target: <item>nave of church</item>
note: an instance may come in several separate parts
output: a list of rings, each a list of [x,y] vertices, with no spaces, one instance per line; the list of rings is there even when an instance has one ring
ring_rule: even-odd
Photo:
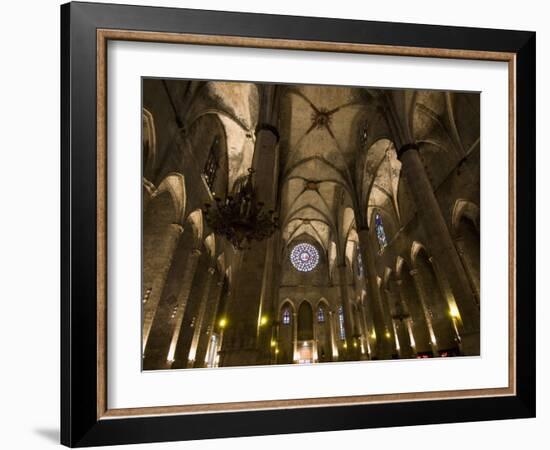
[[[480,355],[480,98],[478,93],[234,82],[143,79],[143,293],[142,354],[144,370],[444,357]]]

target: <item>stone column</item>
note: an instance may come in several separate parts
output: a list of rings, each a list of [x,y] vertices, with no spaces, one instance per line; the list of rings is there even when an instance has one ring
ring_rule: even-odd
[[[259,361],[259,354],[257,344],[257,337],[258,315],[260,309],[259,300],[261,295],[262,279],[265,257],[265,242],[253,242],[250,249],[236,251],[232,265],[232,282],[231,293],[228,297],[226,306],[227,324],[224,333],[223,345],[220,354],[220,366],[234,366],[257,365]]]
[[[198,347],[195,360],[196,360],[195,367],[204,367],[205,360],[210,343],[211,336],[214,332],[215,325],[219,304],[223,289],[223,280],[216,283],[210,290],[211,301],[207,308],[204,319],[206,322],[206,331],[199,340]]]
[[[476,302],[479,306],[480,293],[479,284],[479,272],[475,273],[472,269],[471,264],[466,255],[467,250],[464,238],[460,237],[455,239],[455,243],[457,251],[465,269],[468,273],[468,278],[470,282],[470,285],[475,297]]]
[[[332,360],[334,361],[338,361],[339,357],[338,351],[338,347],[334,327],[334,316],[333,311],[328,312],[329,316],[329,320],[330,332],[332,351]]]
[[[468,279],[456,250],[455,246],[435,195],[430,181],[427,175],[416,144],[409,144],[401,147],[398,156],[402,163],[402,172],[406,178],[417,207],[417,211],[429,239],[429,247],[433,255],[444,270],[460,313],[463,325],[462,342],[462,349],[466,355],[478,355],[480,347],[479,320],[479,308],[471,291]]]
[[[143,323],[142,346],[143,355],[144,354],[156,311],[159,303],[166,280],[178,243],[180,237],[183,231],[183,227],[178,224],[170,224],[167,229],[164,244],[158,251],[162,251],[161,261],[158,273],[152,274],[154,277],[151,286],[144,286],[144,289],[150,289],[147,298],[144,298],[143,313]],[[144,284],[148,282],[144,279]]]
[[[252,241],[249,249],[239,251],[241,260],[239,270],[233,270],[234,285],[231,289],[236,293],[228,299],[228,324],[220,357],[220,366],[256,365],[267,359],[268,353],[259,347],[260,343],[268,346],[268,340],[257,331],[264,304],[263,300],[268,291],[271,279],[269,274],[265,275],[266,265],[269,261],[268,254],[268,240],[259,242]],[[257,126],[255,132],[255,144],[252,165],[254,172],[252,176],[257,205],[263,208],[264,212],[275,215],[278,189],[279,147],[278,149],[279,133],[275,126],[276,121],[274,104],[275,85],[261,85],[259,89],[260,101]]]
[[[412,353],[406,357],[410,357],[416,354],[416,348],[415,343],[414,336],[412,332],[412,314],[410,310],[403,292],[403,280],[397,280],[396,282],[398,291],[397,293],[403,314],[407,317],[401,321],[404,328],[403,332],[407,334],[406,338],[410,347]]]
[[[438,351],[437,342],[434,331],[432,323],[432,319],[430,314],[428,310],[425,290],[417,270],[410,270],[410,275],[412,276],[416,291],[422,307],[422,309],[428,329],[430,341],[430,345],[432,352],[434,356],[438,356]]]
[[[372,354],[372,350],[373,345],[371,345],[371,331],[369,327],[365,311],[367,307],[363,298],[360,302],[360,309],[362,322],[364,331],[363,340],[363,344],[366,348],[364,349],[366,353],[366,359],[371,359]]]
[[[428,260],[434,275],[436,286],[442,301],[436,304],[432,303],[431,307],[433,313],[432,322],[438,341],[438,345],[439,349],[452,348],[457,347],[462,355],[464,352],[461,339],[462,333],[462,323],[460,319],[450,312],[457,310],[452,293],[445,276],[441,269],[433,258],[429,256]],[[426,293],[429,290],[425,289]]]
[[[253,158],[254,178],[254,184],[257,202],[259,206],[263,206],[265,212],[276,216],[277,203],[279,168],[279,133],[275,125],[276,121],[276,112],[274,108],[275,85],[261,85],[260,90],[260,107],[258,123],[255,132],[256,139]],[[256,342],[258,349],[258,363],[268,364],[271,357],[271,349],[270,345],[271,337],[269,331],[274,317],[270,317],[272,313],[272,284],[274,273],[274,263],[275,247],[277,243],[276,233],[267,240],[264,246],[265,258],[264,272],[261,281]],[[261,319],[265,315],[269,323],[261,324]]]
[[[279,136],[275,127],[265,124],[260,124],[257,129],[256,134],[255,155],[253,169],[254,167],[254,185],[256,189],[256,199],[263,204],[266,212],[275,211],[278,186],[278,170],[279,158],[277,145]]]
[[[273,107],[275,99],[275,85],[262,85],[260,89],[260,107],[258,123],[255,132],[256,139],[253,160],[253,167],[255,171],[254,177],[257,200],[263,203],[266,211],[275,211],[278,191],[278,181],[279,151],[278,147],[279,133],[275,125],[276,121],[276,112]]]
[[[354,340],[354,318],[348,291],[348,284],[346,270],[346,265],[342,263],[343,264],[338,264],[339,276],[339,281],[342,300],[342,304],[344,315],[344,326],[346,337],[347,348],[344,354],[346,360],[355,360],[359,359],[356,354],[353,344]]]
[[[313,332],[313,336],[312,357],[312,361],[317,363],[319,358],[318,353],[318,343],[319,329],[318,331],[319,324],[317,320],[316,319],[316,311],[314,311],[313,314],[313,320],[312,324]]]
[[[292,315],[293,338],[293,362],[295,362],[298,358],[299,360],[298,347],[298,314],[295,312],[293,312]]]
[[[373,250],[368,228],[361,228],[358,233],[362,255],[362,259],[366,274],[366,280],[368,296],[367,300],[373,319],[376,337],[376,347],[372,349],[378,359],[390,359],[392,354],[391,343],[386,337],[386,327],[390,324],[386,324],[382,297],[378,286],[376,266],[375,265],[375,252]]]
[[[205,313],[207,307],[210,291],[212,280],[215,273],[215,268],[211,266],[208,270],[199,306],[199,308],[196,320],[188,358],[188,367],[192,367],[195,365],[198,345],[201,335],[204,331],[202,327]],[[199,366],[202,367],[202,365],[199,361]]]
[[[394,300],[397,307],[395,313],[392,318],[394,325],[394,333],[399,342],[399,354],[401,358],[410,358],[412,355],[411,344],[408,324],[410,316],[408,310],[401,294],[401,280],[396,280],[395,283],[396,292],[390,292],[390,294]]]
[[[385,329],[383,338],[390,350],[392,359],[398,353],[397,342],[395,338],[395,327],[393,322],[392,313],[390,306],[390,296],[388,295],[388,291],[383,285],[380,288],[381,293],[382,305],[382,310],[384,317]]]
[[[167,358],[169,363],[173,362],[178,341],[184,317],[196,270],[199,259],[201,255],[201,250],[194,248],[191,252],[184,270],[182,282],[177,301],[178,307],[174,323],[174,329]]]
[[[271,353],[272,325],[275,320],[273,308],[273,295],[274,293],[273,282],[277,272],[277,263],[275,260],[275,249],[278,242],[278,234],[277,232],[268,239],[265,257],[265,267],[263,275],[261,292],[260,297],[260,307],[258,313],[257,336],[257,342],[259,353],[259,364],[268,364],[271,359]],[[267,323],[262,323],[262,317],[267,318]]]

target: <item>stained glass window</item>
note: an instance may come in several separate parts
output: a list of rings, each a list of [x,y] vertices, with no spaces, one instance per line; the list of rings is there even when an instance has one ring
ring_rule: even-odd
[[[288,325],[290,324],[291,316],[289,308],[285,308],[283,311],[282,316],[282,322],[284,325]]]
[[[339,328],[339,335],[341,340],[345,340],[346,338],[344,322],[344,315],[342,306],[339,306],[338,310]]]
[[[293,248],[291,252],[290,257],[291,262],[295,269],[301,272],[309,272],[313,270],[317,265],[319,261],[319,254],[317,250],[313,245],[306,243],[299,243]]]
[[[380,250],[384,249],[387,245],[387,241],[381,216],[377,211],[375,214],[375,227],[376,233],[380,248]]]
[[[325,321],[325,314],[324,310],[322,306],[321,305],[318,309],[317,313],[317,317],[318,323],[324,323]]]

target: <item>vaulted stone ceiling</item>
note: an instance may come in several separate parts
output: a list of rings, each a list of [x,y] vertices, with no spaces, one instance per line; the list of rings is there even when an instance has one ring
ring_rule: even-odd
[[[374,140],[389,134],[379,107],[379,92],[346,87],[310,86],[293,86],[286,88],[281,99],[281,130],[283,138],[281,145],[281,209],[283,219],[283,238],[288,242],[304,234],[314,237],[328,252],[331,241],[340,241],[340,247],[348,253],[348,242],[356,242],[357,219],[353,214],[354,209],[367,213],[375,206],[397,211],[397,193],[400,175],[400,165],[393,144],[388,139]]]
[[[363,200],[360,208],[376,205],[387,207],[387,203],[393,204],[399,178],[399,166],[393,146],[387,141],[377,141],[366,157],[357,159],[363,151],[367,155],[365,147],[379,117],[378,110],[374,108],[376,91],[345,87],[317,86],[281,86],[279,94],[281,143],[279,196],[283,238],[288,243],[305,234],[315,240],[328,252],[332,241],[341,240],[343,246],[356,227],[354,213],[343,215],[343,210],[353,211],[355,196]],[[208,82],[208,103],[214,101],[216,106],[209,106],[209,111],[217,113],[225,129],[229,164],[229,190],[239,177],[243,176],[251,165],[254,146],[254,131],[258,118],[258,93],[256,85],[250,83]],[[393,173],[393,183],[388,184],[388,173]]]
[[[466,96],[434,91],[394,91],[330,86],[280,85],[278,90],[280,146],[279,201],[283,238],[287,244],[299,237],[306,235],[317,242],[330,254],[333,242],[339,241],[341,249],[346,249],[348,240],[353,242],[359,220],[370,223],[373,209],[378,208],[391,216],[398,224],[401,220],[401,164],[398,160],[387,121],[383,113],[384,104],[392,103],[397,115],[396,119],[407,128],[406,134],[423,145],[423,156],[435,186],[442,181],[453,167],[479,142],[478,115],[470,115],[474,109]],[[209,82],[201,84],[202,94],[191,109],[217,115],[225,128],[229,167],[228,189],[251,168],[255,141],[254,132],[259,119],[259,94],[257,85],[250,83],[224,82]],[[362,219],[354,217],[353,210],[363,213]]]
[[[366,220],[370,225],[373,209],[382,209],[392,216],[394,215],[399,219],[398,193],[401,170],[401,164],[397,158],[396,150],[392,141],[385,139],[380,139],[365,151],[365,157],[361,160],[360,169],[363,175],[357,180],[360,180],[359,191],[359,196],[362,210],[367,212]]]
[[[330,241],[336,239],[336,230],[343,228],[339,217],[340,205],[352,205],[354,185],[353,172],[357,151],[358,117],[365,108],[367,97],[363,91],[345,87],[311,86],[294,86],[285,88],[281,101],[281,133],[283,137],[281,145],[281,216],[283,220],[283,238],[288,242],[303,234],[309,234],[328,251]]]

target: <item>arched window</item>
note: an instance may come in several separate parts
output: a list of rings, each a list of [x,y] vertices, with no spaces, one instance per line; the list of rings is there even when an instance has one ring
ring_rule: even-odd
[[[344,315],[342,306],[339,306],[338,309],[339,329],[339,335],[341,340],[345,340],[346,338],[344,322]]]
[[[387,241],[381,216],[377,211],[375,214],[375,229],[380,249],[381,250],[383,250],[387,245]]]
[[[282,314],[282,321],[283,325],[289,325],[291,321],[291,317],[290,310],[287,306],[283,311]]]
[[[210,149],[203,173],[207,184],[211,192],[212,192],[214,188],[214,184],[216,180],[216,176],[219,165],[218,159],[216,153],[219,142],[219,138],[215,137]]]
[[[317,265],[319,261],[319,254],[315,246],[308,243],[300,243],[295,245],[291,252],[290,256],[290,260],[295,269],[301,272],[309,272],[313,270]]]
[[[318,323],[324,323],[325,321],[325,314],[324,310],[322,306],[319,306],[318,308],[317,315],[317,319]]]

